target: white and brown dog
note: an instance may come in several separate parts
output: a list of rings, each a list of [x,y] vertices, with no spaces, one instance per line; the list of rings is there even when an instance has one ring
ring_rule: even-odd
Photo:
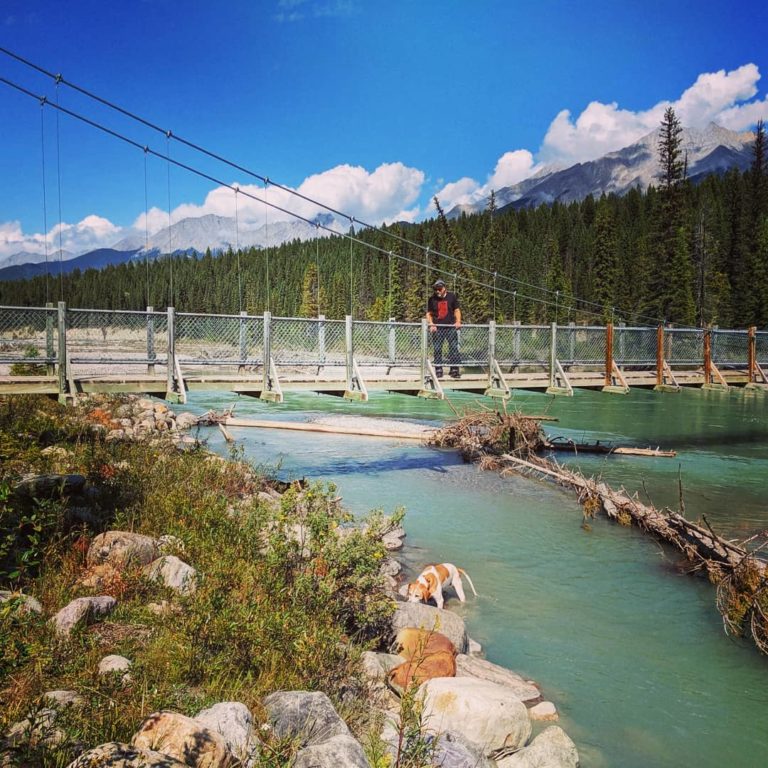
[[[465,596],[461,579],[462,574],[466,577],[476,597],[477,593],[470,577],[464,570],[450,563],[429,564],[416,579],[408,585],[407,591],[408,601],[413,602],[429,602],[430,599],[434,599],[437,607],[442,609],[444,604],[443,590],[452,585],[461,603],[465,601]]]

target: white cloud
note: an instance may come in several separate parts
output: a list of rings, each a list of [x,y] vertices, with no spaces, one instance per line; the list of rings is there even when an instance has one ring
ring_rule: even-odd
[[[50,255],[59,251],[60,243],[63,250],[78,254],[99,248],[111,246],[124,234],[124,230],[102,217],[95,215],[89,215],[76,224],[63,223],[54,225],[47,234],[39,233],[25,234],[22,230],[20,223],[16,221],[0,223],[0,258],[24,251],[42,256],[47,250]]]
[[[633,143],[657,127],[667,107],[672,106],[684,127],[703,128],[712,121],[734,130],[744,130],[754,124],[758,118],[768,116],[768,100],[749,102],[756,94],[760,74],[757,66],[749,63],[729,72],[722,70],[712,73],[704,73],[675,101],[662,101],[646,110],[635,112],[619,108],[617,103],[591,102],[574,121],[569,110],[563,110],[555,117],[546,134],[539,155],[541,161],[568,164],[590,160]]]

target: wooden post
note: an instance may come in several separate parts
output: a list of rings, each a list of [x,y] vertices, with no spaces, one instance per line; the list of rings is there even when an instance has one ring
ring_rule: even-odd
[[[709,385],[711,383],[712,369],[711,344],[711,329],[704,329],[703,346],[703,357],[704,381],[705,385]]]
[[[48,377],[49,376],[55,376],[55,368],[54,363],[50,362],[54,357],[54,344],[53,340],[54,336],[53,329],[53,313],[49,311],[50,312],[46,312],[46,356],[49,360],[46,367]],[[53,309],[53,304],[49,301],[46,305],[46,309]]]
[[[318,314],[318,360],[321,367],[326,363],[326,339],[325,314]]]
[[[68,382],[67,378],[68,366],[67,353],[66,330],[66,305],[64,301],[58,301],[58,351],[57,355],[58,359],[58,381],[59,397],[61,401],[66,396],[68,389]]]
[[[175,376],[175,329],[174,325],[175,319],[175,312],[174,308],[169,306],[167,309],[167,372],[166,399],[171,399],[175,390],[174,384]]]
[[[155,365],[154,361],[156,360],[155,339],[154,316],[153,318],[154,306],[147,306],[146,310],[147,314],[146,321],[147,353],[147,357],[148,361],[147,370],[148,375],[155,376]]]
[[[239,363],[238,370],[241,374],[244,370],[245,362],[247,358],[247,325],[246,321],[247,315],[247,311],[240,311],[239,332]]]
[[[388,337],[388,346],[389,362],[391,366],[394,366],[396,359],[396,345],[395,326],[396,318],[390,316],[389,320]]]
[[[495,352],[496,344],[496,322],[492,319],[489,323],[488,359],[489,375],[492,373],[493,368],[493,364],[496,358]]]
[[[664,326],[660,324],[657,329],[657,341],[656,364],[656,386],[661,387],[664,382]]]
[[[606,340],[605,363],[605,386],[611,386],[612,382],[613,362],[613,324],[609,322],[606,326]]]
[[[748,330],[748,350],[747,354],[748,364],[748,383],[752,383],[756,381],[756,326],[751,326]]]
[[[551,322],[550,354],[549,369],[549,387],[551,388],[555,387],[556,381],[556,350],[557,326],[555,322]]]
[[[422,318],[421,323],[421,379],[422,387],[424,387],[427,376],[428,367],[427,363],[428,357],[428,336],[429,332],[426,318]]]
[[[269,392],[271,387],[270,382],[271,350],[271,313],[265,309],[263,317],[263,392]]]
[[[347,391],[352,391],[353,387],[353,379],[355,374],[353,360],[354,360],[353,337],[353,316],[348,314],[345,318],[345,345],[346,369]]]

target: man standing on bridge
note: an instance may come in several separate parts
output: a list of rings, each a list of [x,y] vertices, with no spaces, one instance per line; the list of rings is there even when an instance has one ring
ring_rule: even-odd
[[[433,285],[434,292],[428,301],[426,317],[432,337],[434,355],[435,371],[438,378],[443,378],[443,347],[447,342],[448,348],[447,362],[450,366],[449,375],[453,378],[460,378],[459,368],[460,362],[458,343],[458,330],[461,326],[461,311],[457,297],[454,293],[447,291],[446,284],[442,279],[437,279]]]

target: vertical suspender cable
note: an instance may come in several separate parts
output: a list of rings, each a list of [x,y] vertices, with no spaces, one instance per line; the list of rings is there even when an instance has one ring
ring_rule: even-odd
[[[271,293],[270,280],[269,257],[269,225],[268,214],[269,206],[265,204],[265,243],[266,265],[266,288],[267,292],[266,301],[266,307],[267,311],[271,311]],[[265,197],[265,203],[267,199],[269,180],[267,177],[264,181]]]
[[[63,275],[63,252],[62,231],[63,227],[61,203],[61,166],[59,118],[60,112],[57,108],[56,121],[57,170],[58,209],[59,225],[58,235],[59,247],[59,278],[60,300],[64,302]],[[56,85],[56,103],[58,108],[59,102],[59,83],[62,77],[57,74]]]
[[[388,299],[387,318],[392,317],[393,309],[393,302],[392,279],[392,251],[389,251],[388,256]]]
[[[42,169],[43,212],[44,223],[43,232],[43,237],[45,257],[45,297],[46,305],[50,300],[49,292],[48,249],[47,203],[46,179],[45,148],[44,114],[45,100],[44,97],[41,101],[41,147]]]
[[[148,147],[144,147],[144,181],[145,203],[145,252],[144,256],[145,268],[146,292],[146,302],[145,306],[149,307],[151,305],[150,290],[150,277],[148,257],[149,247],[148,220],[148,168],[147,161]]]
[[[171,212],[171,178],[170,169],[171,165],[170,160],[170,138],[172,134],[170,130],[166,132],[167,152],[167,187],[168,209],[168,234],[169,250],[168,254],[169,266],[169,297],[168,306],[174,306],[173,256],[172,245],[172,233],[171,229],[172,225]]]
[[[238,298],[239,312],[243,312],[243,304],[242,281],[239,242],[239,227],[238,204],[238,199],[239,187],[235,186],[235,237],[236,253],[238,282]]]
[[[319,248],[319,225],[317,231],[318,234],[316,238],[316,251],[315,255],[316,265],[316,296],[317,312],[319,316],[322,312],[320,298],[320,271]]]
[[[354,217],[350,217],[350,232],[351,236],[349,242],[350,246],[349,259],[349,312],[352,317],[354,317],[354,291],[353,282],[354,278],[353,265],[353,246],[355,233],[354,224]]]

